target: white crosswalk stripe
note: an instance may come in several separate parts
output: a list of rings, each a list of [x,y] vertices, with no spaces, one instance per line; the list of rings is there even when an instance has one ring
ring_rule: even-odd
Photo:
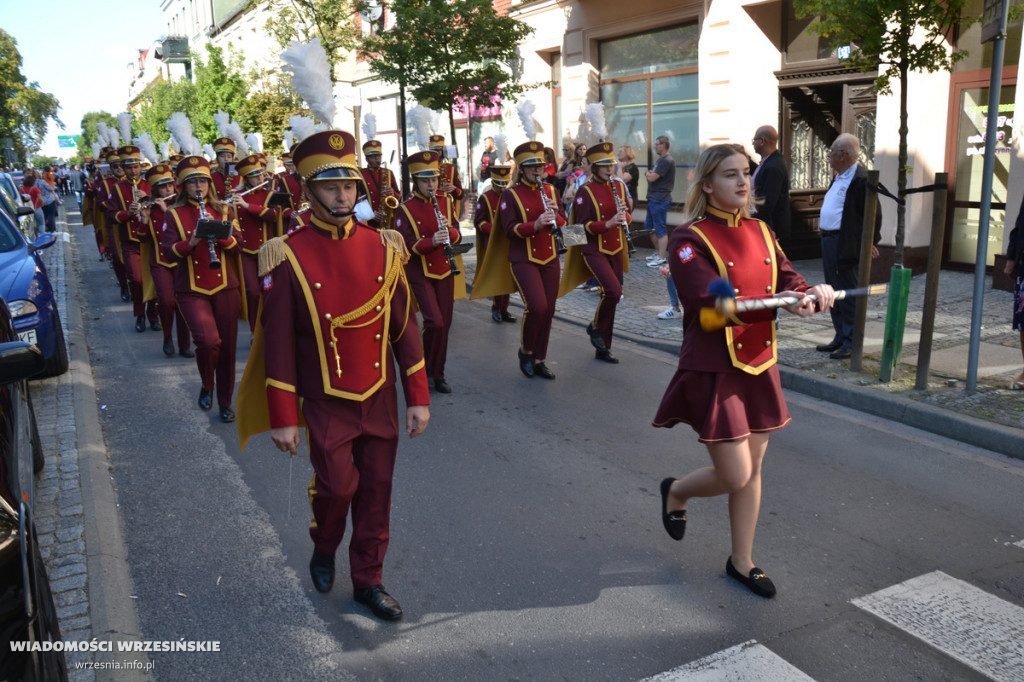
[[[853,599],[852,603],[931,645],[968,666],[999,682],[1024,682],[1024,609],[962,581],[937,571],[901,583],[859,599]]]
[[[649,678],[642,682],[813,682],[813,679],[756,641],[751,640]]]

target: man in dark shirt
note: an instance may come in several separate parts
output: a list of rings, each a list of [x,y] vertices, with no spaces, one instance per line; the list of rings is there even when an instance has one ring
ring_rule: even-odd
[[[786,242],[790,235],[789,178],[785,160],[778,150],[778,132],[771,126],[765,125],[758,128],[752,141],[754,152],[761,157],[760,163],[755,170],[752,179],[752,183],[755,200],[755,211],[753,217],[766,221],[781,242]]]
[[[497,158],[497,153],[492,136],[484,139],[484,151],[481,158],[479,179],[481,183],[490,178],[490,167],[502,161]]]
[[[658,158],[653,167],[648,169],[645,174],[648,185],[645,229],[654,232],[656,253],[648,260],[647,267],[659,267],[666,264],[665,254],[668,240],[667,221],[667,214],[672,202],[671,196],[674,186],[676,164],[669,152],[670,144],[668,137],[663,135],[655,139],[654,148]],[[677,293],[671,279],[667,279],[667,286],[671,307],[658,314],[658,319],[671,319],[681,315]]]

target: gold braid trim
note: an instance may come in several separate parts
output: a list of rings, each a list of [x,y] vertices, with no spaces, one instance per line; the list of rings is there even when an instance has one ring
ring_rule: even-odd
[[[403,237],[397,230],[391,229],[382,229],[380,232],[382,243],[392,248],[399,257],[403,265],[409,262],[410,257],[410,253]]]
[[[403,265],[398,258],[394,258],[379,290],[367,301],[357,309],[338,317],[331,319],[330,325],[331,343],[336,363],[336,372],[339,377],[342,375],[341,358],[335,333],[336,328],[355,328],[364,327],[373,323],[385,313],[392,297],[403,272]],[[379,305],[380,309],[377,314],[365,322],[357,325],[349,325],[349,323],[367,314]]]
[[[281,236],[272,238],[263,244],[258,252],[258,273],[260,277],[265,276],[286,259],[285,244],[286,236]]]

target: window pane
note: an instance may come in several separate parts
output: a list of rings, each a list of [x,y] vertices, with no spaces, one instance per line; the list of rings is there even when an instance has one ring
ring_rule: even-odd
[[[671,141],[670,152],[676,163],[675,185],[672,196],[674,202],[683,202],[691,180],[689,176],[700,153],[698,121],[698,77],[695,73],[651,79],[652,139],[664,134]],[[652,159],[656,158],[652,146]]]
[[[697,24],[693,23],[606,41],[600,43],[600,60],[601,78],[606,79],[643,74],[648,74],[683,68],[697,67],[697,46],[699,30]]]
[[[817,17],[810,17],[796,18],[792,4],[788,2],[788,19],[786,27],[786,40],[785,61],[789,63],[826,59],[832,56],[832,49],[828,39],[820,36],[811,30],[812,26],[818,22]]]

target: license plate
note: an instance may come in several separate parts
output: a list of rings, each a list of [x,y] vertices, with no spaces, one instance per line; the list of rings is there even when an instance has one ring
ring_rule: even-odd
[[[23,332],[18,332],[18,336],[20,341],[27,342],[31,344],[37,344],[37,332],[34,328]]]

